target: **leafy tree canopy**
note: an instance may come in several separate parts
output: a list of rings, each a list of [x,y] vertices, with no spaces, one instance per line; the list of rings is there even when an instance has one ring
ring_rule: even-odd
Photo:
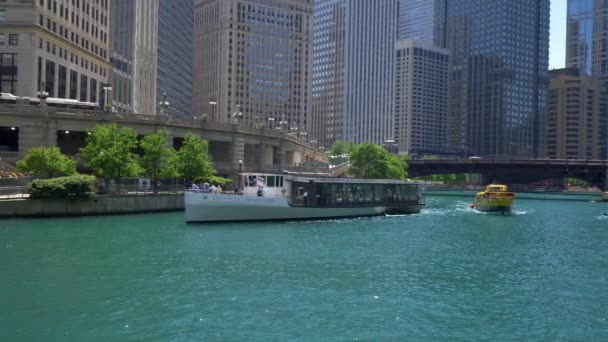
[[[396,156],[389,153],[386,149],[381,146],[376,144],[367,143],[357,146],[350,155],[351,167],[348,172],[357,178],[374,179],[404,179],[406,176],[406,164],[404,160]]]
[[[208,142],[192,134],[188,134],[184,139],[183,145],[177,153],[177,166],[179,174],[189,180],[192,180],[198,177],[207,178],[213,176],[217,173],[208,152]]]
[[[332,146],[330,150],[330,155],[333,156],[337,156],[347,154],[349,154],[355,150],[356,146],[352,141],[349,141],[337,140]]]
[[[150,177],[155,185],[161,178],[172,178],[178,176],[177,167],[177,161],[176,152],[170,144],[168,139],[169,133],[165,130],[161,130],[154,134],[148,135],[143,138],[139,144],[143,152],[140,162],[144,175]]]
[[[86,161],[87,166],[91,167],[95,175],[101,178],[108,180],[112,179],[118,182],[122,177],[137,176],[142,172],[137,161],[137,156],[132,152],[137,146],[137,135],[132,129],[128,128],[120,129],[114,124],[96,126],[88,137],[86,146],[81,149],[81,153]]]
[[[76,164],[75,160],[64,155],[58,147],[40,147],[30,149],[24,159],[17,162],[17,168],[19,172],[26,172],[31,174],[37,178],[49,178],[65,176],[70,176],[76,174]]]

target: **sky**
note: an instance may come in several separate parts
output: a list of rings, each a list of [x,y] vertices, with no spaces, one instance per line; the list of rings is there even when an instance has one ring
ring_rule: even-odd
[[[549,67],[550,69],[559,68],[563,68],[565,64],[566,27],[567,0],[551,0],[551,16],[550,49],[550,56]]]

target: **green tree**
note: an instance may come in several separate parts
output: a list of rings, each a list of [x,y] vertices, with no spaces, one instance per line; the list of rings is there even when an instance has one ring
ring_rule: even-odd
[[[132,152],[137,146],[137,135],[132,129],[128,128],[120,129],[114,124],[96,126],[88,137],[86,146],[80,150],[87,166],[91,168],[96,176],[105,180],[113,180],[120,184],[120,180],[125,177],[140,175],[141,169],[137,161],[137,156]]]
[[[333,156],[338,156],[346,154],[349,154],[355,150],[356,146],[352,141],[349,141],[337,140],[332,146],[330,150],[330,155]]]
[[[76,164],[75,160],[64,155],[58,147],[40,147],[30,149],[24,159],[17,162],[17,170],[20,172],[26,172],[31,174],[37,178],[49,178],[65,176],[70,176],[76,174]]]
[[[173,178],[178,176],[176,158],[176,153],[172,146],[170,146],[168,139],[169,133],[165,130],[161,130],[154,134],[148,135],[143,138],[139,144],[143,152],[140,162],[144,175],[150,177],[154,188],[154,192],[157,192],[156,184],[163,178]]]
[[[357,178],[376,179],[404,179],[406,176],[406,165],[405,161],[398,157],[389,153],[385,148],[376,144],[367,143],[358,146],[350,155],[351,167],[348,172]]]
[[[177,166],[179,174],[186,178],[188,180],[193,180],[198,177],[207,178],[213,176],[217,173],[208,152],[208,143],[199,137],[191,134],[188,134],[184,139],[183,145],[177,153]]]

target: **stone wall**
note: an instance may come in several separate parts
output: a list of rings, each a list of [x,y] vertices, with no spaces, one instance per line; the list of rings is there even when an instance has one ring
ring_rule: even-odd
[[[161,212],[172,211],[180,211],[184,210],[184,194],[162,194],[154,196],[150,195],[116,196],[97,196],[93,199],[89,200],[65,200],[61,199],[53,200],[34,200],[30,199],[20,200],[12,200],[0,201],[0,218],[17,217],[55,217],[76,216],[99,215],[108,215]]]

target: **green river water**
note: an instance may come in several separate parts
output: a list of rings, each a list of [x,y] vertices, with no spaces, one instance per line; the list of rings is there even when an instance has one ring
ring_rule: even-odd
[[[553,341],[560,340],[593,341],[608,340],[608,220],[601,217],[606,204],[577,201],[518,199],[513,216],[484,215],[469,209],[470,197],[428,196],[426,209],[418,215],[307,222],[277,222],[186,225],[182,213],[36,220],[22,219],[0,220],[0,341],[345,341],[480,340],[513,341],[532,340]]]

